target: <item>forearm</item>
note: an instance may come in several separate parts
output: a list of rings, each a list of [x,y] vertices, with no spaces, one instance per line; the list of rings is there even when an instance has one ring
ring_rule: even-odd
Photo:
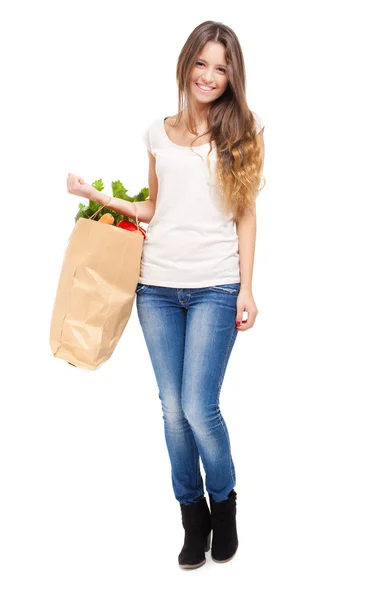
[[[237,229],[239,252],[241,288],[252,291],[252,283],[254,262],[256,235],[256,214],[246,213],[237,224]]]
[[[149,223],[154,216],[155,208],[155,204],[149,200],[138,202],[130,202],[130,201],[112,197],[111,202],[108,203],[110,196],[99,191],[94,188],[90,194],[90,200],[91,200],[107,207],[121,214],[134,219],[136,218],[136,209],[137,211],[137,218],[140,222]]]

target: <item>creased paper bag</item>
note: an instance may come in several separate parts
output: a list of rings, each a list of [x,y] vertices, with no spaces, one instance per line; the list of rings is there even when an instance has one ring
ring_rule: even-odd
[[[50,327],[50,346],[55,357],[63,359],[76,366],[91,370],[95,369],[110,358],[129,319],[132,309],[140,271],[140,265],[144,238],[140,231],[130,231],[91,219],[79,218],[68,242],[58,286]]]

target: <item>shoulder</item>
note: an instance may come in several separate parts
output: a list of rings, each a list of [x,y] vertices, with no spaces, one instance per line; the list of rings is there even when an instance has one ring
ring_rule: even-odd
[[[256,125],[256,135],[262,131],[264,129],[265,125],[265,124],[257,113],[253,110],[251,111],[255,121]]]
[[[163,118],[159,118],[152,120],[149,124],[145,125],[142,133],[142,139],[148,150],[148,151],[154,155],[153,147],[158,146],[161,140],[163,123]]]
[[[154,119],[145,125],[144,123],[144,132],[152,131],[158,128],[158,127],[162,122],[163,124],[163,118],[158,118]]]

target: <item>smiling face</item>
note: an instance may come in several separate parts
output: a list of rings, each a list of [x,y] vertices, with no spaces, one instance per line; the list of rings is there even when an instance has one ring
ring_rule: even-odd
[[[229,78],[225,56],[225,48],[222,43],[208,42],[198,56],[193,67],[190,78],[192,95],[198,104],[207,104],[212,102],[223,94],[227,87]]]

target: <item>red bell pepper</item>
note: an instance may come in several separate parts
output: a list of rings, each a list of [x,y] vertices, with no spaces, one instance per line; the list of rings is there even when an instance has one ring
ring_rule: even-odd
[[[138,227],[133,223],[127,220],[123,220],[118,223],[117,227],[119,227],[125,229],[129,231],[135,231],[139,229],[144,237],[145,240],[146,236],[146,231],[140,226]]]

